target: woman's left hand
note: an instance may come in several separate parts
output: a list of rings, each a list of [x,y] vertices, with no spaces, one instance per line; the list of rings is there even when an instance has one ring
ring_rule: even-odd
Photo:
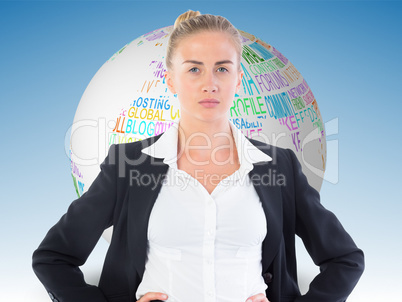
[[[249,297],[246,301],[247,302],[268,302],[270,301],[266,298],[265,294],[261,294],[263,293],[259,294]]]

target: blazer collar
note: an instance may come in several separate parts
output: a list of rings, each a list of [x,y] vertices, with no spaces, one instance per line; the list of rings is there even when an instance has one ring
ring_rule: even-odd
[[[177,168],[177,154],[181,154],[182,150],[178,150],[178,136],[183,135],[179,128],[180,122],[178,123],[173,123],[169,129],[161,135],[160,139],[153,144],[141,150],[141,152],[153,157],[163,159],[163,162],[173,168]],[[272,161],[271,157],[253,145],[232,122],[228,120],[234,139],[241,167],[249,171],[253,168],[253,164],[263,162]]]

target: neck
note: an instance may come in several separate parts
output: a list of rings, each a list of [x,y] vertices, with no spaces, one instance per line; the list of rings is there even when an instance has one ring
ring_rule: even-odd
[[[228,119],[222,119],[214,121],[202,121],[194,119],[190,120],[181,117],[179,124],[179,130],[181,135],[185,135],[186,140],[191,137],[191,141],[203,140],[204,142],[207,137],[211,142],[218,142],[222,136],[226,135],[232,137],[230,125]]]
[[[194,119],[189,120],[182,117],[179,123],[178,149],[185,154],[200,159],[210,159],[213,152],[215,157],[219,152],[219,157],[237,157],[237,153],[231,128],[228,119],[221,119],[214,121],[209,121],[207,122]]]

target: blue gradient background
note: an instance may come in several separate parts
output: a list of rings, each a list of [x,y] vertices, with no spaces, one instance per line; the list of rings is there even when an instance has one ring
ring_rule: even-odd
[[[312,89],[325,122],[336,121],[329,137],[328,160],[332,182],[324,181],[321,193],[323,204],[335,213],[366,255],[366,271],[348,301],[401,301],[402,287],[401,234],[401,160],[399,156],[402,146],[400,89],[402,77],[401,55],[402,5],[397,1],[231,1],[150,1],[146,2],[134,1],[0,1],[0,56],[1,164],[0,293],[0,301],[47,301],[47,294],[31,269],[31,255],[50,227],[54,225],[76,197],[70,172],[69,159],[65,151],[66,136],[80,99],[87,85],[101,65],[123,46],[144,33],[173,24],[176,17],[188,9],[224,16],[240,29],[253,34],[280,50],[299,70]],[[107,245],[102,238],[84,268],[88,282],[97,283]],[[300,248],[300,282],[303,289],[318,270]]]

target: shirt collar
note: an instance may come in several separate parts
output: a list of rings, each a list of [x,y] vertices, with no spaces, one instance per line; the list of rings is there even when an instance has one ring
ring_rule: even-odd
[[[173,123],[169,129],[165,131],[157,141],[151,145],[141,150],[144,153],[155,158],[163,158],[163,162],[171,167],[177,168],[177,150],[179,130],[179,123]],[[229,122],[233,135],[240,163],[241,166],[248,170],[252,169],[254,163],[263,162],[272,160],[272,158],[253,145],[229,119]]]

